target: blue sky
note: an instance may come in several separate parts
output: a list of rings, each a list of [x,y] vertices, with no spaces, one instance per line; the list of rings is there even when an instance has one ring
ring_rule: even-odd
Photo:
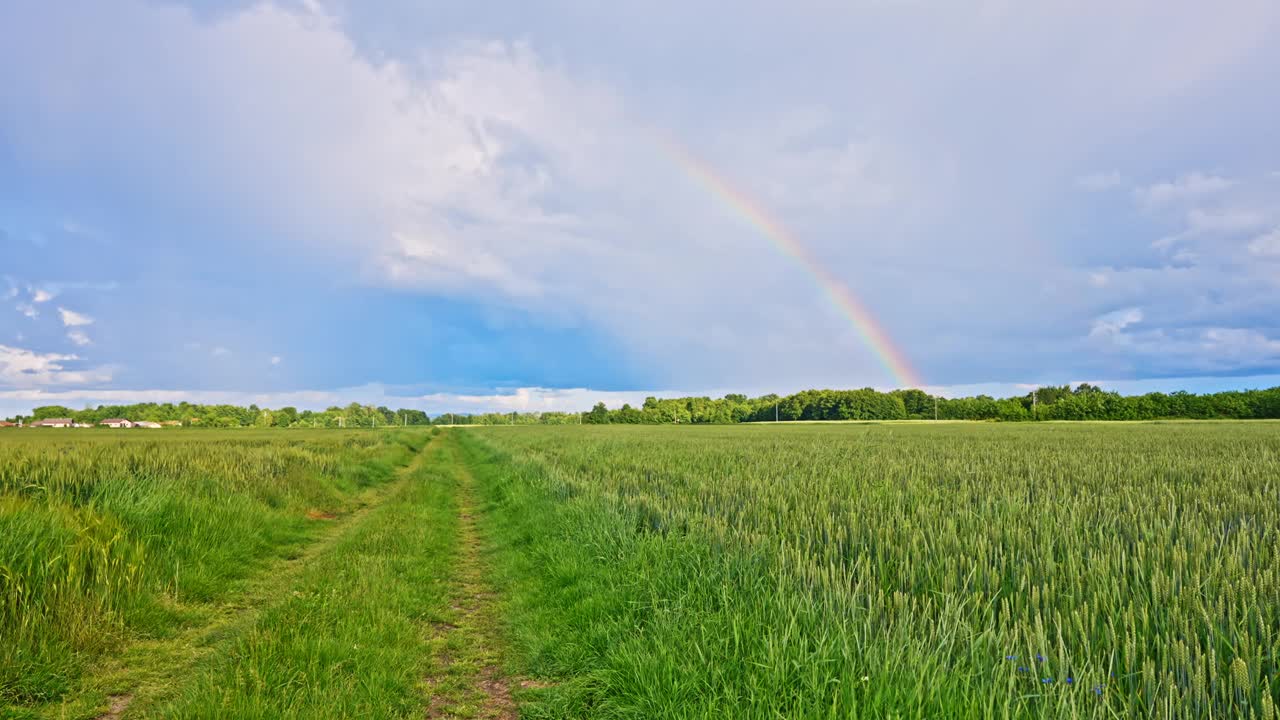
[[[1014,393],[1027,384],[1090,381],[1121,389],[1216,389],[1280,384],[1280,154],[1277,136],[1280,6],[1269,1],[1100,3],[901,0],[667,3],[345,1],[15,2],[0,5],[0,415],[48,402],[71,404],[163,399],[319,406],[356,400],[432,410],[563,409],[661,394],[894,385],[860,335],[826,303],[813,278],[680,168],[662,147],[677,141],[780,221],[871,310],[932,390]]]

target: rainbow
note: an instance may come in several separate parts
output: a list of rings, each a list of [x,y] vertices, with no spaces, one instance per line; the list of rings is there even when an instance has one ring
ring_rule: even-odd
[[[864,304],[841,282],[780,222],[771,217],[761,206],[732,185],[711,167],[691,154],[688,150],[665,138],[660,138],[659,143],[681,168],[720,199],[736,214],[743,218],[773,244],[780,253],[794,261],[813,278],[828,300],[840,314],[845,317],[861,339],[873,353],[899,387],[920,388],[923,384],[903,352],[891,340],[888,334]]]

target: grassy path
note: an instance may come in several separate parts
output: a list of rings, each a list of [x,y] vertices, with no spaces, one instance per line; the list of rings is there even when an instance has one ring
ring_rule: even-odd
[[[262,611],[252,626],[223,642],[172,695],[138,713],[140,717],[173,718],[333,718],[338,717],[421,718],[424,701],[421,682],[428,664],[427,628],[445,612],[446,580],[456,538],[456,518],[451,511],[453,487],[443,463],[445,442],[438,436],[406,471],[387,498],[316,556],[292,583]]]
[[[326,527],[294,555],[267,566],[225,603],[186,608],[191,618],[185,627],[169,637],[136,641],[85,677],[76,693],[27,717],[66,720],[131,720],[135,718],[482,718],[504,720],[520,717],[515,699],[536,683],[520,682],[504,673],[497,611],[481,529],[477,528],[475,483],[453,434],[446,432],[434,438],[393,481],[366,494],[355,511],[322,521]]]
[[[217,652],[222,640],[236,635],[251,627],[268,604],[288,591],[316,559],[329,553],[353,527],[359,526],[374,509],[379,507],[403,485],[422,460],[421,453],[411,465],[398,471],[401,477],[395,482],[372,489],[360,499],[354,510],[341,516],[317,519],[327,524],[313,540],[293,554],[271,564],[245,583],[245,590],[222,603],[180,608],[191,618],[186,626],[170,637],[140,639],[129,644],[119,654],[103,663],[81,680],[79,689],[61,701],[33,713],[34,717],[66,719],[93,718],[108,720],[131,716],[143,707],[166,694],[201,662]]]
[[[273,563],[248,582],[245,591],[218,605],[186,608],[191,618],[185,628],[169,637],[136,641],[85,677],[78,690],[59,703],[22,716],[65,719],[159,717],[420,717],[422,708],[421,681],[427,656],[425,627],[446,609],[444,578],[456,539],[450,477],[440,469],[443,440],[438,436],[398,473],[397,479],[366,494],[355,511],[321,521],[327,526],[293,556]]]
[[[482,540],[475,521],[477,511],[474,487],[475,481],[465,463],[460,457],[454,439],[447,439],[448,466],[456,482],[457,547],[453,562],[449,595],[449,612],[444,620],[435,624],[431,641],[433,665],[427,677],[430,700],[426,718],[478,718],[506,720],[520,717],[513,695],[537,684],[509,677],[502,669],[502,644],[499,637],[497,612]]]

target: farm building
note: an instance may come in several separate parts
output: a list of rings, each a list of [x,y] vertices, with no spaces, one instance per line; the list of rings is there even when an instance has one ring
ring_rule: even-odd
[[[141,421],[133,423],[133,427],[147,429],[160,429],[163,427],[160,423],[149,421]]]
[[[0,421],[0,428],[11,427],[15,427],[17,426],[13,423],[6,421]]]
[[[31,423],[31,427],[46,427],[63,428],[72,427],[74,424],[72,419],[66,418],[50,418]]]
[[[160,421],[160,425],[167,427],[180,427],[184,424],[180,421],[176,420]]]
[[[105,419],[98,424],[102,426],[114,428],[130,428],[135,425],[127,419],[115,418]]]

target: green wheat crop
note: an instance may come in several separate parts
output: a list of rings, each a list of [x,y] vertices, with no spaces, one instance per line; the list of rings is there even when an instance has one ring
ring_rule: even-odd
[[[565,676],[567,689],[551,694],[545,717],[802,718],[885,717],[1274,717],[1280,635],[1280,425],[1265,423],[1172,423],[1131,425],[757,426],[714,428],[500,428],[463,434],[494,509],[492,532],[506,549],[500,566],[509,598],[510,631],[531,669]]]

